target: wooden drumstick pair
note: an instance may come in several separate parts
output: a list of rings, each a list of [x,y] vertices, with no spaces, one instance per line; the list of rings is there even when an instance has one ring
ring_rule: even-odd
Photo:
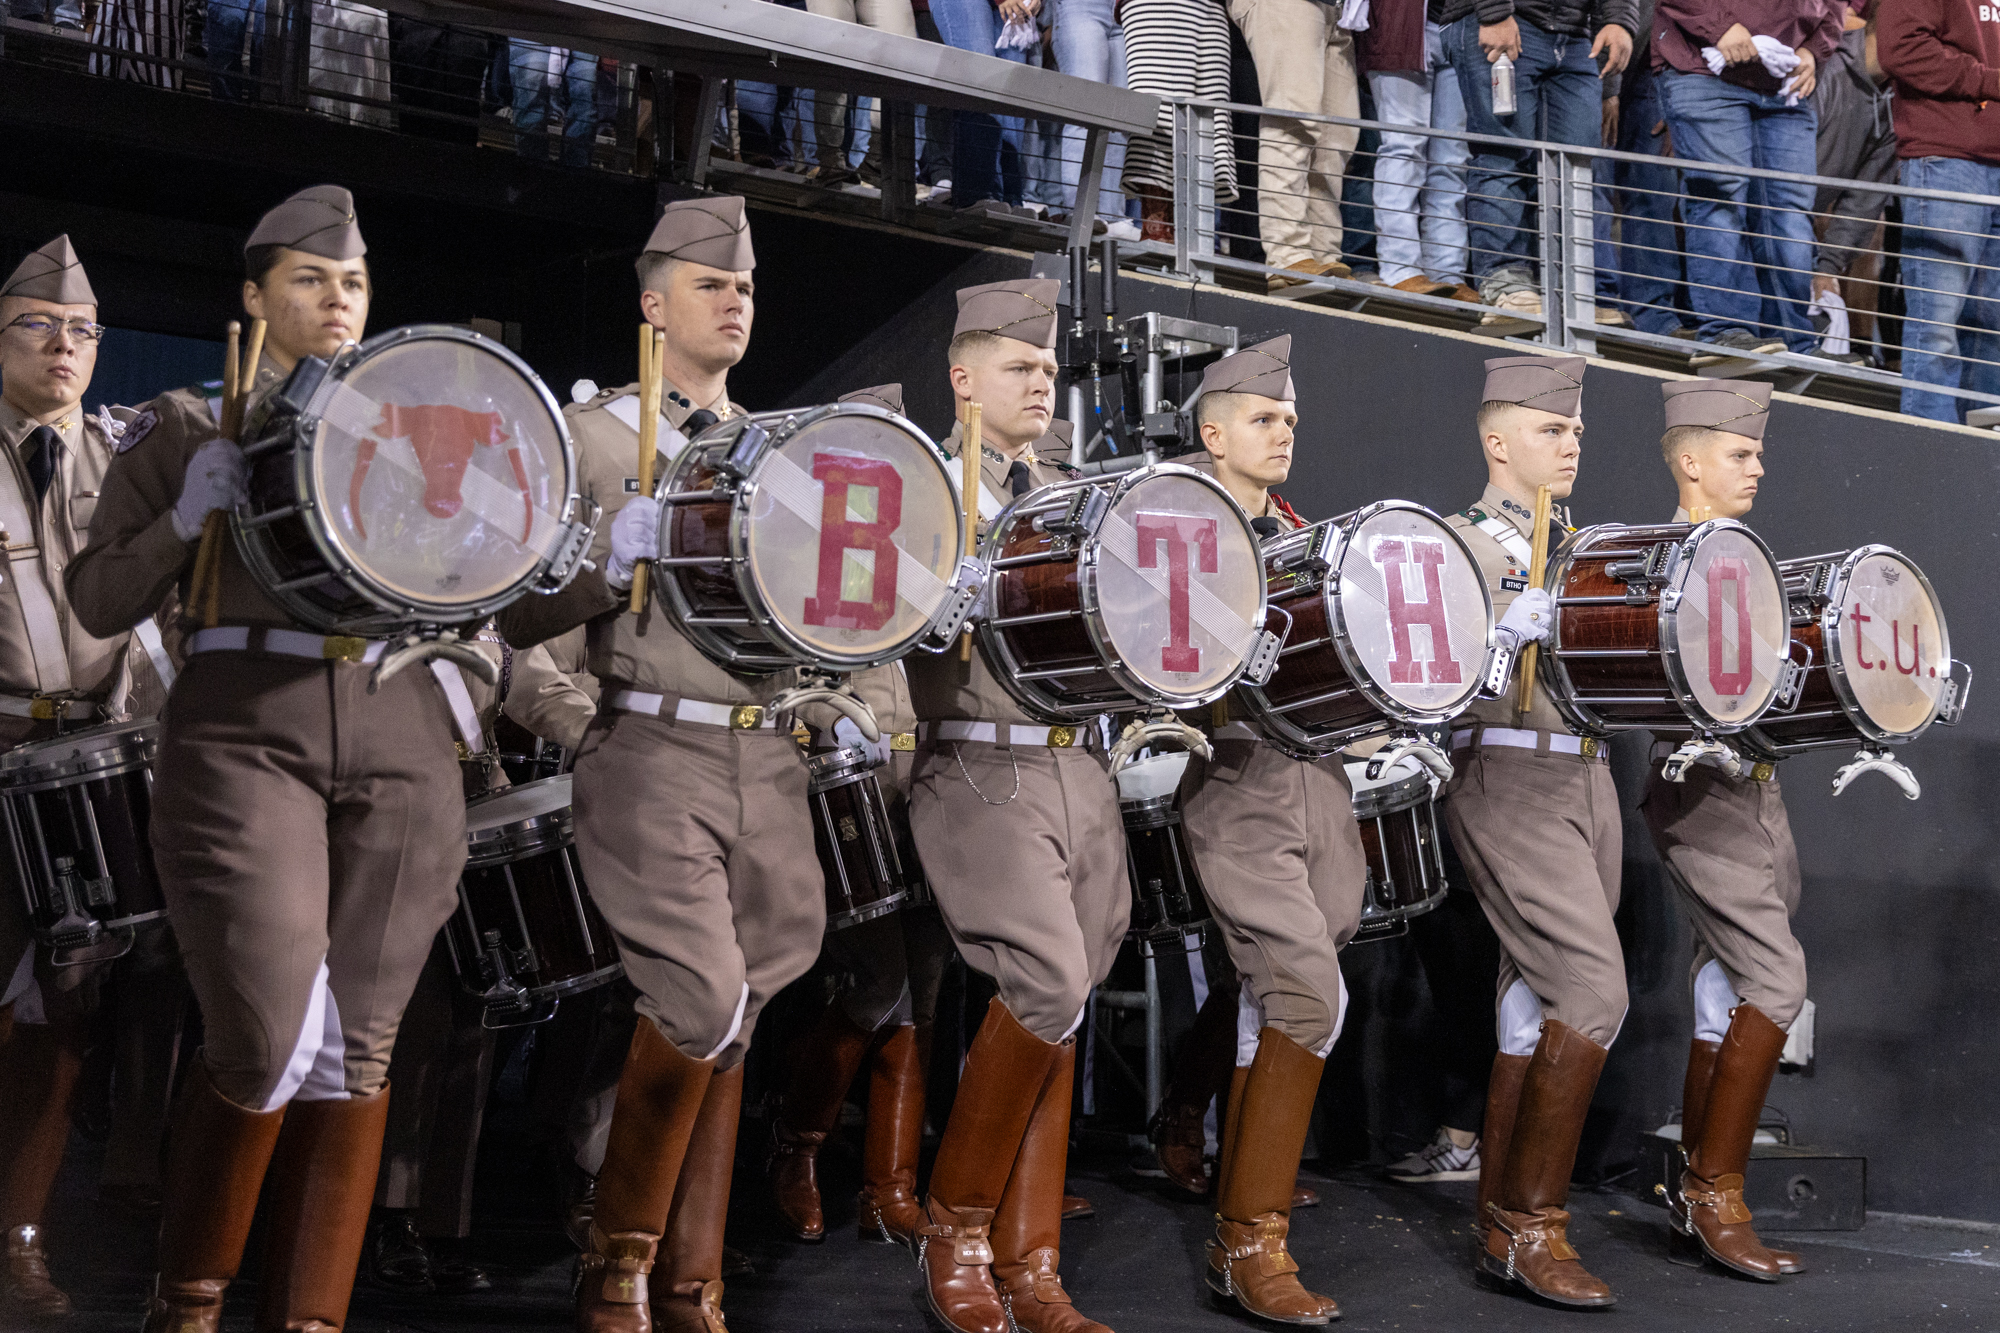
[[[663,378],[664,332],[644,323],[639,326],[640,413],[637,470],[639,495],[652,496]],[[641,561],[635,566],[629,606],[631,614],[642,614],[646,598],[650,561]]]
[[[964,545],[968,558],[977,554],[978,498],[981,492],[980,461],[982,446],[982,405],[977,402],[968,402],[961,457],[962,473],[961,497],[964,510]],[[962,634],[959,660],[966,663],[972,659],[973,633],[969,625]]]
[[[238,352],[242,326],[235,320],[227,324],[223,378],[223,393],[219,423],[220,437],[238,443],[248,397],[254,388],[266,332],[266,322],[260,318],[252,321],[247,349],[239,361]],[[227,517],[223,510],[210,511],[205,521],[191,581],[193,600],[190,610],[200,615],[205,627],[214,628],[219,621],[221,551]]]

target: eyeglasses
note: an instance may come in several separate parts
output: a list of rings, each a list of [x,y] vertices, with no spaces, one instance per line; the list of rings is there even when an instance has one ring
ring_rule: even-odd
[[[22,329],[32,338],[51,342],[61,333],[66,332],[74,342],[81,344],[97,344],[106,332],[105,326],[83,319],[63,320],[40,314],[27,314],[18,317],[5,327]]]

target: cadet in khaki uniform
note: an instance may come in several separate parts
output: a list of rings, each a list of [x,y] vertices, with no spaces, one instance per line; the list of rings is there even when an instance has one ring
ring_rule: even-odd
[[[599,565],[564,593],[500,618],[502,632],[519,648],[587,620],[590,670],[602,683],[601,709],[575,761],[574,808],[578,854],[595,900],[615,933],[641,1017],[618,1089],[596,1196],[590,1251],[581,1260],[578,1327],[587,1330],[702,1329],[721,1333],[723,1233],[747,1052],[758,1015],[771,996],[809,969],[819,951],[824,927],[823,877],[814,851],[805,767],[788,725],[781,726],[765,705],[796,679],[793,672],[739,677],[710,662],[673,624],[657,591],[641,616],[625,611],[636,563],[657,553],[660,505],[636,494],[637,385],[567,409],[579,455],[580,490],[605,510],[591,556]],[[666,336],[662,476],[688,428],[742,411],[726,397],[726,373],[743,355],[751,329],[754,256],[741,198],[680,201],[666,208],[639,261],[642,311]]]
[[[848,1089],[865,1061],[871,1069],[857,1229],[862,1240],[911,1244],[922,1213],[915,1187],[924,1118],[925,1086],[938,991],[954,947],[934,904],[905,905],[900,911],[828,933],[823,951],[832,970],[853,978],[795,1046],[797,1054],[774,1126],[767,1171],[775,1205],[791,1233],[806,1241],[824,1238],[824,1218],[816,1174],[817,1152],[836,1123]],[[908,804],[918,728],[903,662],[855,674],[852,689],[870,706],[883,734],[880,743],[867,743],[852,722],[819,708],[811,709],[817,747],[866,744],[882,763],[876,770],[907,877],[923,877],[909,833]],[[864,403],[903,413],[902,386],[892,383],[843,395],[840,401]]]
[[[1704,1255],[1737,1272],[1768,1281],[1803,1270],[1795,1254],[1766,1248],[1756,1236],[1742,1198],[1743,1174],[1763,1103],[1790,1028],[1806,1001],[1805,955],[1789,924],[1802,894],[1799,863],[1774,763],[1749,757],[1735,774],[1696,764],[1680,785],[1666,781],[1657,769],[1658,748],[1641,811],[1694,929],[1697,946],[1690,975],[1697,1019],[1684,1082],[1682,1137],[1686,1158],[1672,1205],[1674,1260],[1699,1265]],[[1662,451],[1680,489],[1676,523],[1702,508],[1715,518],[1744,518],[1758,490],[1772,385],[1746,381],[1696,380],[1663,384],[1666,426]]]
[[[1281,754],[1246,720],[1212,727],[1213,760],[1191,755],[1181,788],[1183,820],[1209,902],[1242,982],[1236,1061],[1223,1122],[1215,1236],[1208,1246],[1207,1283],[1252,1314],[1286,1324],[1324,1325],[1339,1315],[1335,1301],[1304,1289],[1286,1244],[1297,1170],[1326,1055],[1339,1033],[1347,999],[1337,952],[1359,926],[1367,867],[1344,766],[1338,756],[1310,764]],[[1305,525],[1270,489],[1289,476],[1297,417],[1286,336],[1238,352],[1206,368],[1194,415],[1214,475],[1269,536]]]
[[[401,1014],[438,930],[456,902],[454,884],[465,859],[463,814],[448,706],[433,672],[407,670],[369,691],[382,646],[309,634],[272,600],[224,539],[215,627],[188,626],[187,665],[173,689],[155,768],[152,844],[163,890],[205,1023],[206,1049],[187,1082],[170,1135],[158,1277],[146,1331],[216,1329],[268,1165],[276,1183],[261,1281],[259,1327],[338,1329],[344,1321],[362,1245],[387,1109],[386,1071]],[[178,585],[184,607],[206,515],[237,502],[245,464],[195,392],[156,399],[124,435],[92,523],[90,543],[66,572],[78,619],[98,635],[126,631]],[[245,309],[270,325],[254,388],[264,392],[304,356],[327,356],[363,332],[370,292],[364,245],[347,190],[323,185],[300,192],[263,217],[246,244]]]
[[[82,544],[124,422],[109,415],[86,417],[82,407],[103,329],[95,321],[98,301],[66,235],[29,254],[0,287],[0,498],[0,526],[7,556],[0,578],[0,751],[55,735],[61,718],[73,729],[127,716],[134,707],[152,714],[164,694],[157,673],[172,679],[155,625],[146,619],[144,646],[125,632],[99,639],[75,622],[62,581],[62,570]],[[4,1270],[0,1270],[0,1316],[27,1319],[66,1315],[70,1303],[48,1273],[41,1221],[68,1136],[70,1101],[88,1038],[88,1015],[80,983],[90,967],[53,969],[34,944],[11,857],[0,853],[0,1014],[10,1018],[0,1044],[0,1227],[5,1239]],[[150,650],[158,667],[137,663]]]
[[[1449,833],[1500,943],[1498,1052],[1489,1084],[1479,1195],[1480,1272],[1564,1305],[1603,1306],[1615,1301],[1610,1289],[1586,1271],[1566,1238],[1568,1184],[1586,1111],[1627,1005],[1622,955],[1613,917],[1619,898],[1622,846],[1620,812],[1603,746],[1572,733],[1538,684],[1529,710],[1518,710],[1518,688],[1473,704],[1452,736],[1455,775],[1442,794]],[[1503,629],[1518,643],[1547,635],[1552,602],[1546,592],[1527,589],[1535,495],[1542,484],[1560,501],[1572,492],[1580,458],[1583,358],[1511,357],[1489,360],[1477,425],[1490,480],[1478,504],[1449,520],[1466,540],[1485,575]]]
[[[1033,720],[1003,688],[979,652],[968,662],[951,652],[906,659],[920,729],[910,804],[913,833],[947,926],[969,965],[994,978],[999,990],[966,1059],[957,1096],[934,1166],[918,1240],[929,1306],[956,1333],[1106,1333],[1074,1310],[1057,1273],[1076,1031],[1090,990],[1108,974],[1129,921],[1125,837],[1107,761],[1094,751],[1095,723],[1051,727]],[[983,404],[982,493],[966,499],[990,518],[1013,496],[1066,478],[1068,471],[1035,447],[1050,436],[1058,282],[1017,280],[963,289],[948,361],[956,401]],[[962,420],[944,445],[955,456],[964,445]]]

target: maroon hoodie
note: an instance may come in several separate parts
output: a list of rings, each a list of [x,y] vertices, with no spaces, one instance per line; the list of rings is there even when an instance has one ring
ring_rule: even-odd
[[[1947,157],[2000,165],[2000,4],[1992,0],[1894,0],[1876,7],[1877,50],[1882,68],[1895,80],[1894,117],[1900,158]]]

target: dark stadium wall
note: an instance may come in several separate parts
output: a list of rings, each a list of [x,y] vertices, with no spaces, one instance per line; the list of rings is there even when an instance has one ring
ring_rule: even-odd
[[[1795,926],[1807,952],[1817,1017],[1817,1063],[1809,1075],[1780,1075],[1768,1101],[1789,1117],[1798,1142],[1869,1156],[1869,1204],[1877,1210],[2000,1221],[2000,1103],[1992,1096],[2000,1044],[2000,835],[1991,775],[2000,756],[2000,709],[1991,680],[1976,683],[1964,725],[1935,729],[1903,753],[1923,781],[1923,799],[1911,803],[1885,780],[1866,776],[1836,800],[1829,781],[1847,751],[1790,759],[1782,774],[1805,877],[1804,899]],[[1239,326],[1246,340],[1290,331],[1302,427],[1295,473],[1283,493],[1304,514],[1324,517],[1393,495],[1451,512],[1475,499],[1485,480],[1471,430],[1484,358],[1514,350],[1490,339],[1424,332],[1387,320],[1322,312],[1155,281],[1125,281],[1120,313],[1147,309]],[[2000,440],[1878,413],[1779,398],[1767,439],[1768,480],[1751,521],[1782,558],[1882,541],[1906,551],[1929,573],[1950,617],[1953,653],[1987,677],[2000,669],[1988,574],[2000,556]],[[1627,812],[1621,929],[1633,1006],[1611,1057],[1579,1166],[1580,1179],[1615,1177],[1633,1164],[1635,1136],[1677,1107],[1691,1021],[1687,976],[1692,941],[1635,809],[1646,766],[1642,736],[1616,744],[1614,766]],[[820,403],[858,386],[901,380],[913,419],[940,435],[952,420],[942,361],[958,286],[1027,274],[1025,254],[958,251],[964,258],[865,338],[782,399],[788,404]],[[1586,382],[1584,466],[1572,505],[1578,523],[1669,518],[1676,500],[1659,454],[1660,374],[1595,363]],[[1394,944],[1351,948],[1350,969],[1366,977],[1390,965]],[[1379,1123],[1380,1109],[1347,1108],[1378,1128],[1426,1134],[1429,1123]],[[1421,989],[1375,977],[1370,989],[1423,1002]],[[903,241],[910,252],[943,248]],[[1398,1031],[1422,1026],[1398,1015]]]

